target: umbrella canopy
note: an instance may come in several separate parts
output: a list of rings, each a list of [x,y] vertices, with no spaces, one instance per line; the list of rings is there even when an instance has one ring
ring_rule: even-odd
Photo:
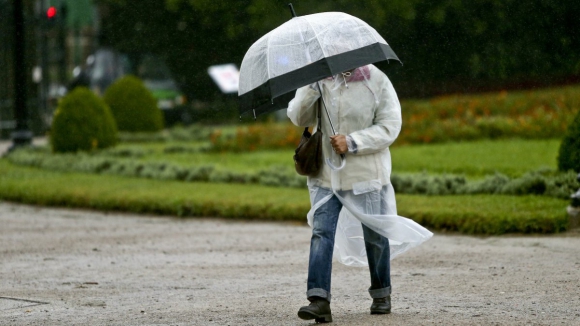
[[[249,48],[241,64],[239,86],[240,106],[240,115],[251,110],[256,115],[287,107],[288,102],[294,97],[296,89],[336,74],[365,65],[384,60],[400,60],[384,39],[376,30],[363,21],[353,16],[339,12],[328,12],[295,17],[262,37]]]

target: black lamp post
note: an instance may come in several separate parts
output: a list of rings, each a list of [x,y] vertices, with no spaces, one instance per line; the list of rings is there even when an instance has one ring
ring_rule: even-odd
[[[14,32],[14,83],[15,87],[14,92],[14,112],[16,123],[16,127],[14,132],[12,132],[11,137],[13,142],[10,151],[18,147],[29,145],[31,143],[33,135],[28,127],[27,96],[27,88],[25,56],[25,38],[23,8],[23,1],[18,0],[13,2]]]

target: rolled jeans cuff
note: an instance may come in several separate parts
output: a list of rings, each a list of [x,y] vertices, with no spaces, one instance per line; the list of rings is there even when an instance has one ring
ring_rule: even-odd
[[[312,288],[314,289],[310,289],[306,292],[307,298],[315,297],[319,297],[324,299],[328,301],[329,303],[331,300],[331,294],[327,291],[321,288]]]
[[[371,297],[372,298],[384,298],[390,295],[391,293],[391,286],[379,289],[370,289],[368,290]]]

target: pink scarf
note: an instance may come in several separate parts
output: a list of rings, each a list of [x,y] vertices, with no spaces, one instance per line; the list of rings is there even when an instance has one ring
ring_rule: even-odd
[[[366,79],[370,80],[370,70],[368,65],[356,68],[352,71],[350,76],[346,78],[346,82],[351,82],[362,81]],[[328,77],[327,79],[331,80],[334,77]]]
[[[349,82],[362,81],[366,79],[370,79],[370,70],[368,66],[364,66],[362,67],[356,68],[351,74],[347,81]]]

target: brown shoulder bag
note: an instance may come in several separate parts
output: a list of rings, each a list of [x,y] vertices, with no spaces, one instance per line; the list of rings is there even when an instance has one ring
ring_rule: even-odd
[[[323,164],[322,149],[322,144],[323,134],[321,128],[321,108],[320,97],[317,103],[317,117],[318,123],[316,132],[312,134],[308,131],[308,127],[305,128],[299,144],[295,151],[294,159],[296,172],[301,175],[314,176],[318,174]]]

